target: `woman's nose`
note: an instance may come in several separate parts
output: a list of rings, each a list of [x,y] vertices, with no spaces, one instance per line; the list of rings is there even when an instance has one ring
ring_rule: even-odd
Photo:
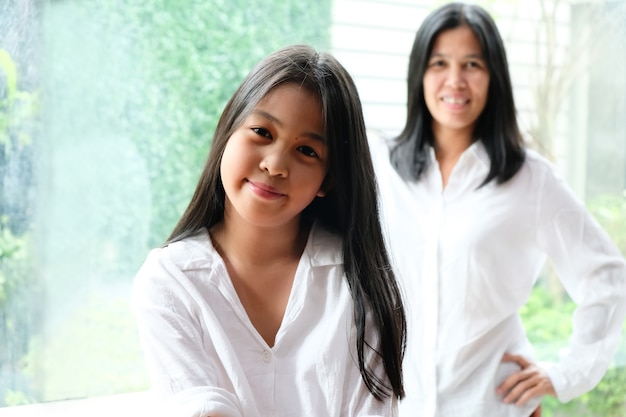
[[[453,65],[448,69],[446,80],[446,84],[451,87],[458,88],[465,86],[465,81],[463,72],[461,67],[457,65]]]

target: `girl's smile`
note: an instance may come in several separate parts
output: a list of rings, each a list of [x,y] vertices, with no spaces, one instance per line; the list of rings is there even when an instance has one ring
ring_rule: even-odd
[[[259,196],[266,199],[273,200],[279,199],[287,195],[283,193],[277,189],[271,186],[260,182],[256,182],[248,179],[248,183],[253,192]]]

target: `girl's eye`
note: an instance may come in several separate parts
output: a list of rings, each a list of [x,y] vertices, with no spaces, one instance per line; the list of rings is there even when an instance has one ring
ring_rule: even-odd
[[[307,146],[301,146],[297,148],[298,151],[305,155],[309,157],[317,158],[318,156],[317,152],[311,147]]]
[[[482,67],[480,63],[476,61],[471,61],[466,64],[466,66],[469,68],[480,68]]]
[[[261,127],[255,127],[251,129],[258,135],[261,136],[272,139],[270,138],[273,138],[268,130]]]

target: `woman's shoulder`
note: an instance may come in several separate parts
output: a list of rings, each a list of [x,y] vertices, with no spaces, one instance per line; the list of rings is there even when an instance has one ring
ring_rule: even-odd
[[[557,165],[546,156],[532,148],[525,148],[525,156],[524,163],[521,170],[524,174],[522,175],[529,175],[538,180],[544,181],[548,178],[553,179],[561,178],[561,174]]]
[[[524,165],[520,171],[522,177],[527,178],[523,181],[528,184],[529,190],[540,198],[543,206],[550,205],[558,209],[565,207],[581,206],[582,203],[569,184],[565,175],[558,163],[546,156],[536,150],[531,149],[527,149]]]
[[[537,150],[531,147],[525,147],[525,153],[526,161],[531,164],[541,166],[548,167],[553,166],[549,159]]]
[[[381,131],[376,129],[368,129],[367,132],[368,143],[371,151],[373,154],[377,154],[381,152],[388,154],[392,146],[392,139]]]
[[[377,182],[384,187],[387,187],[386,182],[390,181],[393,182],[400,180],[402,184],[404,181],[397,172],[391,161],[391,153],[395,143],[394,139],[377,130],[368,130],[368,140],[370,151],[370,155],[377,178]]]

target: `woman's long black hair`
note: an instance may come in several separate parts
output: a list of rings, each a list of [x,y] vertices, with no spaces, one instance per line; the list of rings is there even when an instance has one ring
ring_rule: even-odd
[[[486,105],[478,119],[473,134],[473,139],[483,141],[491,162],[490,170],[483,182],[483,186],[495,178],[498,183],[503,183],[513,177],[523,164],[525,157],[522,137],[517,121],[512,87],[504,44],[494,21],[481,6],[462,3],[450,3],[439,8],[426,17],[416,34],[409,61],[408,78],[407,114],[404,128],[396,138],[391,153],[391,160],[394,167],[405,180],[418,180],[430,161],[429,146],[435,144],[432,129],[432,117],[425,103],[423,79],[435,40],[441,32],[463,26],[469,27],[477,37],[490,75],[488,94]]]
[[[338,61],[330,55],[304,45],[294,45],[272,53],[260,62],[245,79],[227,104],[217,125],[208,157],[191,202],[167,241],[176,241],[195,234],[222,221],[224,216],[225,193],[220,176],[221,159],[228,139],[266,94],[283,83],[296,83],[321,98],[329,158],[326,196],[314,200],[303,212],[303,218],[316,221],[342,237],[344,267],[354,306],[354,318],[357,331],[357,347],[358,363],[364,382],[372,394],[379,400],[393,396],[400,398],[404,396],[402,365],[406,336],[406,318],[399,288],[392,270],[382,234],[377,201],[377,187],[369,150],[360,99],[352,78]],[[371,316],[378,334],[378,346],[371,346],[371,341],[366,340],[366,316]],[[372,353],[381,357],[387,377],[377,375],[368,359]]]

